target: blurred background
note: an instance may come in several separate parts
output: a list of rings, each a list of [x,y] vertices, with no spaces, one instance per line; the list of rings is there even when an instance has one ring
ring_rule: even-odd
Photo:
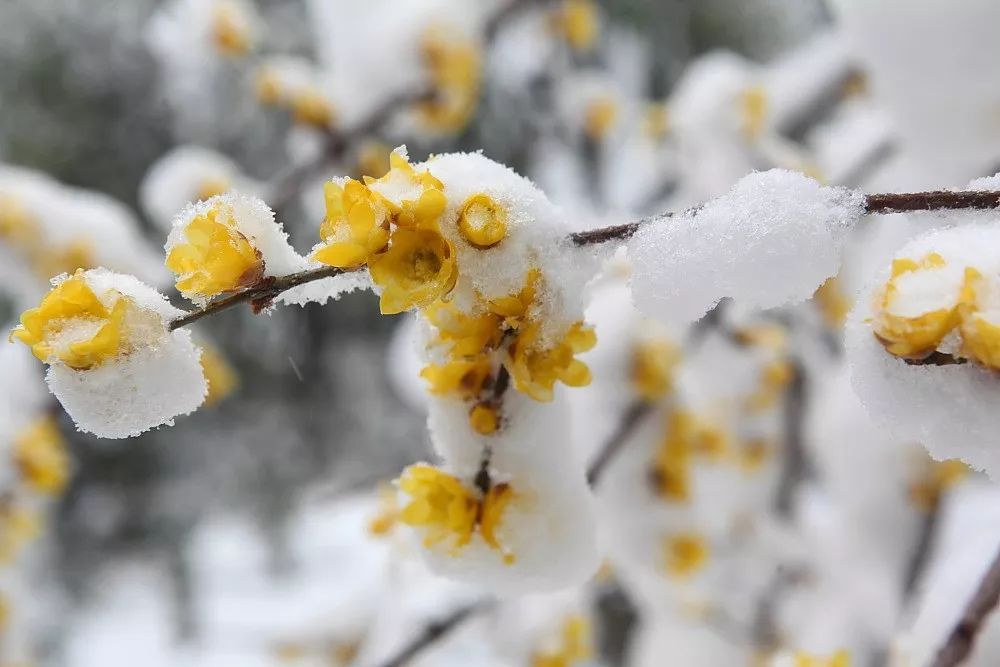
[[[392,148],[405,143],[415,161],[437,152],[479,150],[534,180],[580,230],[705,202],[754,169],[793,168],[828,183],[879,191],[961,186],[1000,167],[1000,85],[995,0],[363,0],[6,0],[0,6],[0,321],[11,324],[44,293],[50,276],[93,264],[134,272],[181,302],[159,262],[171,217],[188,202],[232,188],[259,194],[275,209],[300,253],[312,247],[323,215],[322,182],[334,175],[381,176]],[[848,398],[840,360],[840,324],[861,276],[911,235],[910,222],[866,229],[837,284],[778,319],[805,380],[778,384],[770,437],[775,474],[758,482],[761,548],[703,595],[676,585],[643,594],[627,558],[611,557],[604,574],[575,592],[485,605],[483,593],[431,577],[393,533],[392,503],[380,488],[410,463],[430,457],[409,321],[381,315],[371,293],[353,293],[325,306],[284,307],[262,317],[237,309],[199,324],[196,337],[211,348],[211,405],[169,427],[126,441],[101,441],[79,433],[41,386],[42,369],[8,345],[0,359],[2,446],[10,452],[38,419],[55,425],[70,460],[64,483],[26,492],[15,464],[2,474],[0,665],[114,666],[121,665],[386,665],[432,622],[469,607],[475,616],[408,662],[417,665],[759,665],[877,665],[895,654],[921,604],[913,591],[946,524],[956,545],[1000,506],[985,480],[933,466],[918,445],[886,442]],[[594,433],[609,433],[619,417],[590,409]],[[758,327],[759,314],[729,311],[733,330]],[[451,101],[434,110],[420,106],[429,87]],[[604,503],[611,513],[642,512],[611,495]],[[1000,664],[985,643],[975,664]],[[726,374],[706,371],[707,385],[726,387]],[[585,640],[572,633],[577,617],[588,620]],[[791,466],[802,489],[785,489]],[[26,197],[29,181],[45,196]]]

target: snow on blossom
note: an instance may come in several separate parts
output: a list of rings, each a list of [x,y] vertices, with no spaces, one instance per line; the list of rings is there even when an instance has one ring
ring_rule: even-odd
[[[106,438],[125,438],[164,424],[172,424],[176,416],[193,412],[203,401],[208,390],[200,362],[200,351],[195,347],[187,330],[168,331],[169,320],[182,314],[159,293],[134,277],[99,269],[94,269],[56,278],[53,288],[37,308],[26,311],[10,337],[28,345],[35,356],[49,366],[46,377],[50,389],[81,430]]]

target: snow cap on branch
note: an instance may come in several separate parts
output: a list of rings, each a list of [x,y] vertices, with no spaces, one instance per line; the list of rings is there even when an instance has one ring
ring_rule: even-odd
[[[725,296],[751,307],[770,308],[808,299],[827,278],[837,273],[842,245],[849,231],[864,212],[862,194],[845,189],[825,187],[803,175],[778,169],[745,176],[729,193],[700,207],[672,217],[656,220],[640,229],[628,245],[634,263],[633,292],[637,307],[649,316],[666,322],[695,321]]]

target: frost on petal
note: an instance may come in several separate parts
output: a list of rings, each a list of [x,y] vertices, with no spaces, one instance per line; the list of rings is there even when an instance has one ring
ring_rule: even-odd
[[[505,397],[504,409],[510,423],[494,436],[481,436],[471,431],[465,406],[459,401],[432,400],[429,422],[435,446],[448,462],[446,471],[458,484],[449,483],[455,508],[463,507],[462,502],[485,499],[475,485],[483,445],[491,444],[494,450],[489,470],[493,489],[503,486],[509,496],[500,503],[483,501],[484,509],[497,509],[490,526],[484,520],[470,525],[459,521],[461,512],[449,515],[460,530],[441,540],[429,539],[428,525],[415,522],[414,531],[428,564],[435,572],[458,580],[478,583],[498,593],[537,592],[565,588],[586,581],[599,566],[593,501],[585,481],[582,464],[570,448],[572,434],[567,412],[561,403],[540,405],[512,391]],[[405,501],[413,498],[406,493],[400,494]]]
[[[725,296],[752,307],[769,308],[808,299],[825,280],[837,272],[843,240],[864,211],[861,194],[841,188],[827,188],[800,174],[778,169],[746,176],[727,194],[685,214],[657,220],[641,229],[628,245],[634,262],[633,293],[637,307],[647,315],[663,321],[696,320]]]
[[[1000,231],[985,225],[972,225],[929,232],[901,248],[890,266],[877,275],[850,316],[847,331],[847,357],[851,367],[852,386],[873,419],[899,440],[919,442],[938,460],[957,458],[993,476],[1000,474],[1000,450],[995,443],[995,434],[1000,427],[1000,413],[996,409],[1000,388],[996,373],[998,334],[995,278],[1000,270]],[[935,365],[938,359],[958,361],[948,365]]]
[[[107,438],[129,437],[160,425],[172,423],[174,417],[194,411],[204,400],[208,388],[200,361],[200,350],[192,343],[189,331],[168,331],[167,323],[182,312],[171,306],[161,294],[132,277],[98,269],[61,277],[39,306],[25,312],[10,336],[30,347],[35,356],[50,366],[46,378],[50,389],[82,430]]]

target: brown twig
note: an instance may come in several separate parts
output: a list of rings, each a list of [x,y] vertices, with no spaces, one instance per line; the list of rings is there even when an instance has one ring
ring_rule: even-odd
[[[644,418],[652,409],[652,404],[646,401],[638,400],[631,404],[624,414],[617,428],[612,434],[602,448],[597,457],[590,465],[587,472],[587,480],[592,488],[598,484],[608,466],[627,441],[629,436]]]
[[[242,303],[250,303],[256,312],[266,307],[270,301],[285,291],[310,282],[340,275],[351,271],[334,267],[325,266],[320,268],[303,271],[280,277],[268,277],[251,286],[222,298],[213,301],[204,307],[186,314],[171,321],[167,328],[172,331],[192,323],[206,316],[225,310]]]
[[[1000,192],[988,191],[933,191],[929,192],[865,194],[864,214],[886,214],[908,212],[950,210],[984,210],[1000,208]],[[622,241],[631,238],[639,229],[647,224],[672,217],[672,212],[661,215],[647,217],[634,222],[569,234],[569,239],[574,245],[581,246],[605,243],[611,241]]]
[[[804,441],[804,434],[807,399],[807,385],[803,365],[799,360],[790,360],[792,375],[785,395],[784,418],[784,457],[775,499],[775,511],[779,516],[789,517],[793,511],[795,496],[802,482],[809,478],[810,466]]]
[[[510,375],[506,366],[501,364],[492,385],[490,396],[483,402],[499,412],[504,396],[510,385]],[[489,492],[492,485],[492,479],[489,472],[493,451],[491,443],[487,443],[483,449],[479,468],[474,480],[474,484],[484,495]]]
[[[466,621],[495,607],[496,601],[491,599],[473,603],[460,607],[444,618],[426,625],[421,633],[405,645],[393,656],[378,665],[378,667],[401,667],[411,661],[419,654],[444,637]]]
[[[919,532],[905,569],[903,585],[903,603],[908,603],[912,600],[929,563],[939,520],[941,502],[939,497],[935,497],[920,518]]]
[[[964,609],[955,627],[937,653],[930,667],[955,667],[963,663],[972,652],[978,635],[986,620],[1000,601],[1000,551],[999,549],[980,582],[978,587]]]

